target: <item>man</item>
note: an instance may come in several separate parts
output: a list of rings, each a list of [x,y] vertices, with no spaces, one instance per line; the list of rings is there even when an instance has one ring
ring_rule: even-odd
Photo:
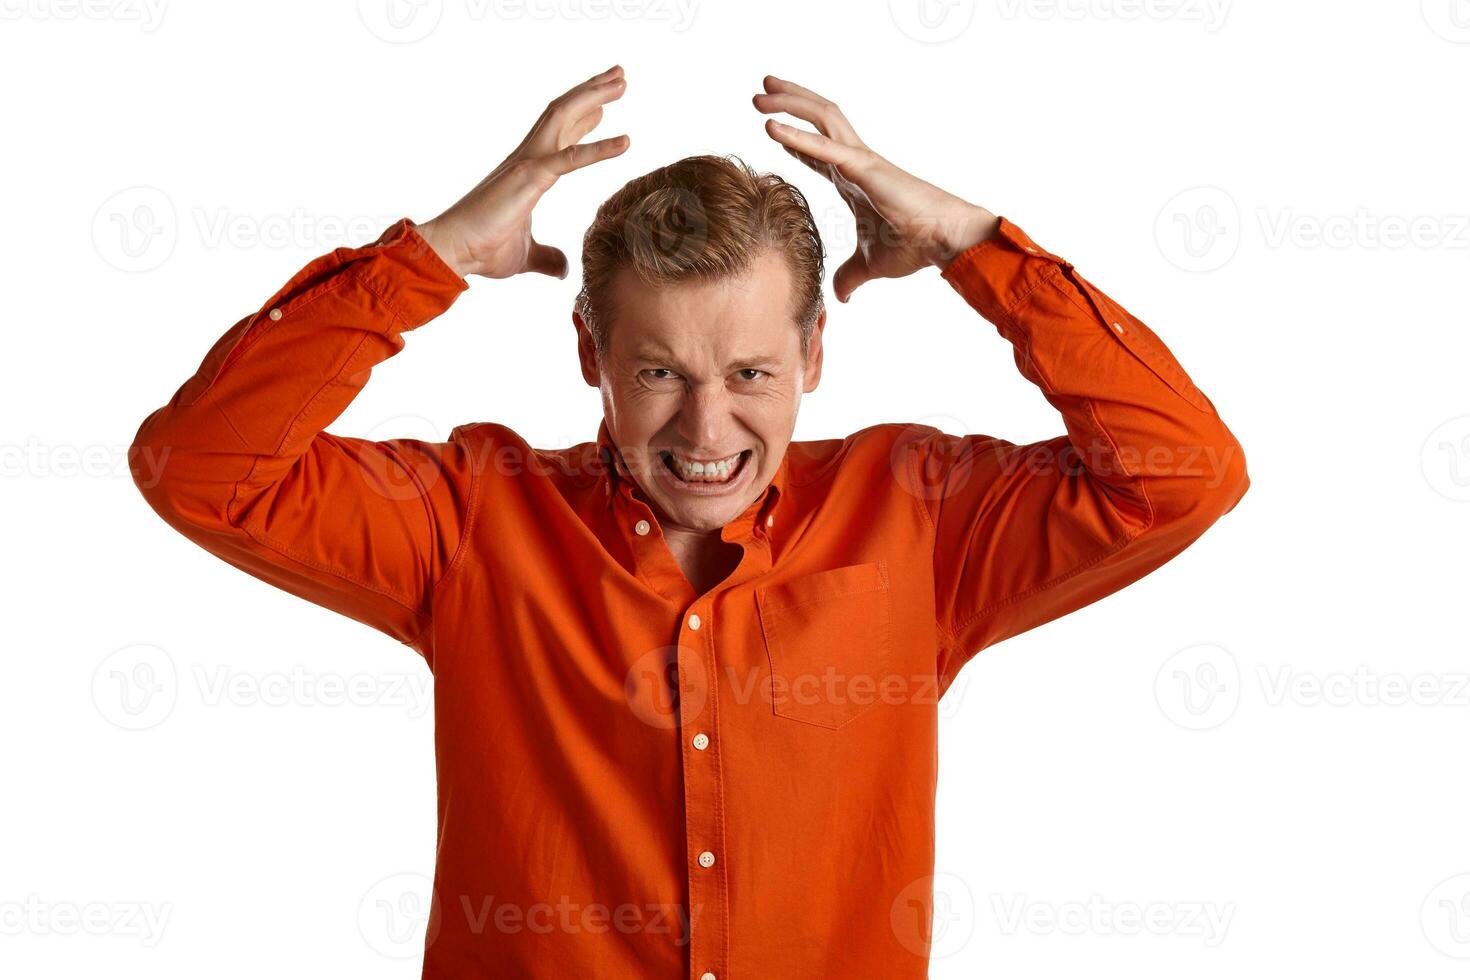
[[[879,978],[923,978],[928,954],[938,698],[978,650],[1104,597],[1169,560],[1236,504],[1249,485],[1242,451],[1210,403],[1149,328],[1011,223],[903,172],[862,144],[838,108],[796,84],[768,76],[755,107],[808,120],[817,133],[767,121],[768,135],[835,185],[858,219],[860,246],[833,280],[841,301],[870,278],[905,276],[931,266],[1015,346],[1018,367],[1062,414],[1067,435],[1028,445],[895,422],[837,439],[790,442],[802,393],[816,389],[822,366],[822,248],[803,197],[788,183],[717,157],[693,157],[634,180],[601,207],[584,241],[584,285],[574,313],[583,377],[602,392],[605,413],[594,442],[537,451],[502,424],[460,425],[446,442],[366,441],[323,432],[409,332],[444,312],[473,276],[566,275],[565,255],[531,236],[532,207],[560,176],[624,152],[627,137],[580,143],[626,86],[616,66],[555,99],[520,146],[464,199],[422,226],[402,218],[376,243],[319,257],[223,337],[170,402],[143,422],[132,453],[141,489],[158,514],[193,541],[257,577],[375,627],[419,651],[435,673],[439,841],[424,977]],[[162,479],[146,483],[142,461],[168,453]]]

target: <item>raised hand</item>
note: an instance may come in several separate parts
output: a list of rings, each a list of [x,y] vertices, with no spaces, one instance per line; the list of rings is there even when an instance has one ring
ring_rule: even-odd
[[[963,250],[993,235],[999,222],[996,216],[900,169],[866,146],[836,104],[793,82],[767,75],[764,79],[765,92],[752,97],[755,107],[765,114],[784,112],[813,124],[819,132],[798,129],[768,118],[765,131],[792,155],[829,180],[853,212],[858,232],[856,250],[834,273],[833,290],[844,303],[856,288],[874,278],[899,278],[931,265],[942,268]]]
[[[586,143],[578,142],[601,122],[603,105],[621,97],[627,86],[619,65],[583,82],[550,103],[520,145],[476,187],[439,216],[416,227],[421,235],[459,276],[474,274],[491,278],[505,278],[527,271],[565,278],[569,266],[562,250],[535,241],[531,229],[531,213],[538,200],[561,176],[594,163],[622,154],[630,143],[626,134]]]

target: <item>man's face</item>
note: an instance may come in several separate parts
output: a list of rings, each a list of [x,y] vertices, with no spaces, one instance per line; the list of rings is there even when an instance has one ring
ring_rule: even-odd
[[[576,313],[584,379],[601,390],[608,429],[627,466],[667,531],[715,532],[744,511],[764,490],[777,470],[791,439],[802,394],[815,388],[820,378],[822,313],[813,332],[805,365],[802,360],[799,329],[791,314],[794,282],[782,254],[768,249],[756,257],[746,274],[715,282],[651,287],[627,269],[620,271],[612,286],[617,321],[609,329],[609,349],[599,365],[581,318]]]

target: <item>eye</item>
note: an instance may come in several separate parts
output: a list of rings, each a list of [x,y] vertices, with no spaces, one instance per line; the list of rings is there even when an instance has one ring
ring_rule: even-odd
[[[760,380],[760,376],[764,376],[768,373],[760,369],[749,368],[745,369],[741,369],[738,373],[743,381],[753,381]]]
[[[655,381],[672,380],[678,377],[672,370],[664,368],[656,368],[652,369],[647,369],[641,373]]]

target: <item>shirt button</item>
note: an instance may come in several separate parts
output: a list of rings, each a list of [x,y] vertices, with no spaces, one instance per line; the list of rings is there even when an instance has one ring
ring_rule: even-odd
[[[1124,332],[1124,328],[1119,322],[1114,322],[1112,325],[1115,330],[1120,334]]]
[[[688,625],[691,630],[697,631],[701,625],[701,620],[698,614],[691,614],[688,619]]]
[[[765,522],[766,527],[769,528],[773,526],[774,522],[774,515],[768,515]]]
[[[704,733],[699,733],[693,738],[692,743],[694,748],[701,751],[705,750],[709,744],[709,737]]]
[[[634,527],[635,532],[640,536],[649,534],[650,529],[650,523],[646,520],[639,520]]]
[[[273,321],[279,321],[282,317],[282,311],[278,308],[272,308],[268,314],[269,318]]]
[[[711,867],[715,862],[715,855],[709,851],[703,851],[698,856],[698,862],[702,867],[707,868]]]
[[[701,975],[700,980],[717,980],[716,975],[710,972],[706,972]]]

